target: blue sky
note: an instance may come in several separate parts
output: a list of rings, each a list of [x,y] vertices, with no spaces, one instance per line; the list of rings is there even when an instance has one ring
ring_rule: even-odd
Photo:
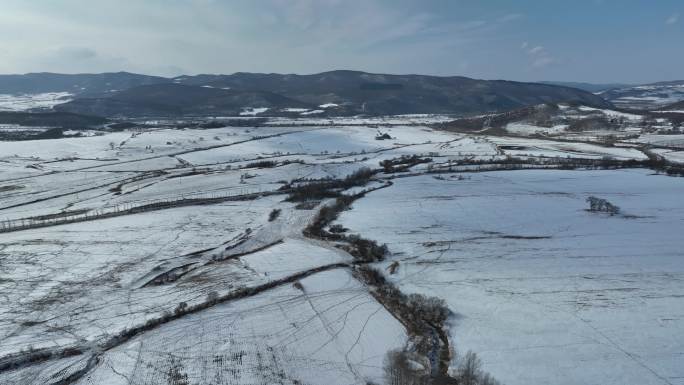
[[[456,0],[83,0],[2,0],[0,18],[0,73],[20,73],[42,71],[74,73],[123,70],[168,76],[180,74],[250,72],[312,73],[335,69],[351,69],[388,73],[415,73],[529,81],[548,80],[640,83],[684,78],[684,2],[672,0],[516,0],[461,1]]]

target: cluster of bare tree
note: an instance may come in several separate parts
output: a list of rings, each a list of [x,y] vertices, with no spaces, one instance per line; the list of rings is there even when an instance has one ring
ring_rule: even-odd
[[[285,200],[291,202],[298,202],[338,197],[341,195],[339,191],[353,187],[365,185],[375,173],[368,168],[362,168],[342,179],[336,179],[330,178],[315,180],[299,180],[288,183],[280,188],[281,191],[289,191],[289,195]]]
[[[475,352],[469,351],[461,358],[455,357],[452,361],[452,368],[448,376],[439,376],[437,377],[426,375],[424,369],[420,363],[412,359],[412,354],[404,351],[391,351],[386,355],[384,368],[386,384],[389,385],[500,385],[500,383],[488,373],[482,370],[482,362]]]
[[[428,163],[432,162],[432,159],[428,157],[423,157],[415,154],[413,155],[404,155],[400,157],[391,159],[387,159],[380,162],[379,163],[385,173],[390,173],[404,171],[413,166],[419,164],[424,163]]]

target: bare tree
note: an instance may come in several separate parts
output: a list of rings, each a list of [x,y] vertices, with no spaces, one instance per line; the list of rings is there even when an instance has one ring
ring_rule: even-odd
[[[459,367],[458,372],[458,376],[462,385],[477,385],[481,382],[479,380],[481,376],[481,362],[477,355],[471,351],[468,351],[465,356]]]
[[[451,378],[455,379],[457,384],[462,385],[502,385],[488,373],[487,373],[482,370],[482,363],[477,354],[469,350],[461,360],[456,359],[456,354],[454,351],[454,362],[458,362],[456,369],[451,374]]]
[[[424,375],[421,371],[413,368],[405,352],[401,351],[389,351],[385,360],[385,367],[384,367],[386,382],[387,385],[427,385],[429,380],[428,376]]]

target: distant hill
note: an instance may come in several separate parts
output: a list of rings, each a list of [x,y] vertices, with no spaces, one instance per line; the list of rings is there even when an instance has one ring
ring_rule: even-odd
[[[585,132],[588,137],[593,136],[628,135],[633,134],[635,129],[655,129],[657,124],[652,113],[647,112],[631,113],[608,109],[601,109],[573,103],[566,103],[554,104],[548,103],[535,106],[531,106],[495,114],[483,115],[458,119],[439,125],[445,129],[462,132],[474,132],[491,134],[554,137],[560,137]],[[660,122],[660,128],[670,127],[668,122]]]
[[[238,114],[249,108],[256,109],[254,114],[291,116],[296,114],[337,115],[449,114],[468,114],[503,111],[544,103],[575,102],[598,107],[611,107],[610,103],[592,93],[575,88],[557,85],[496,80],[480,80],[457,76],[445,77],[418,75],[390,75],[341,70],[309,75],[294,75],[247,73],[237,73],[230,75],[207,75],[183,76],[171,79],[122,72],[90,75],[31,74],[0,76],[0,93],[71,92],[75,94],[73,101],[57,106],[56,110],[107,116],[160,116]]]
[[[310,75],[294,75],[243,73],[228,75],[204,75],[179,77],[173,80],[182,84],[205,85],[224,88],[251,90],[267,90],[310,104],[334,103],[345,107],[348,113],[362,113],[375,115],[421,113],[474,113],[505,110],[547,102],[576,101],[599,106],[610,106],[603,99],[587,92],[571,88],[534,83],[525,83],[497,80],[480,80],[457,76],[445,77],[418,75],[387,75],[342,70]]]
[[[684,101],[684,80],[675,81],[661,82],[623,88],[613,89],[599,93],[604,99],[608,100],[618,107],[625,108],[651,110],[658,109],[663,107],[680,101]]]
[[[660,108],[658,109],[661,111],[684,111],[684,100],[678,102],[667,105]]]
[[[109,97],[93,98],[79,98],[67,103],[55,106],[56,110],[92,115],[105,116],[123,116],[127,117],[148,116],[220,115],[239,115],[245,107],[252,106],[274,108],[283,106],[306,109],[310,106],[305,103],[270,92],[264,91],[252,91],[232,90],[169,83],[135,87],[115,94]]]
[[[142,75],[124,72],[115,73],[85,74],[32,73],[20,75],[0,75],[0,94],[34,94],[52,92],[68,92],[72,94],[84,96],[91,95],[104,95],[142,85],[165,83],[171,83],[170,79],[154,76]]]
[[[94,116],[88,116],[64,112],[50,112],[40,113],[18,112],[0,112],[0,124],[11,125],[16,125],[26,127],[50,127],[73,128],[83,128],[105,124],[108,120],[103,118]]]
[[[594,93],[596,93],[613,89],[631,87],[632,85],[621,83],[613,83],[599,84],[580,82],[572,82],[550,81],[543,81],[539,83],[545,84],[556,85],[570,87],[579,89]]]

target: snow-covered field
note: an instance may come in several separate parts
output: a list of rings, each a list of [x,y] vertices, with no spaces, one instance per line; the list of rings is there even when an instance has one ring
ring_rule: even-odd
[[[477,162],[497,163],[510,157],[646,159],[641,150],[576,142],[451,133],[420,125],[446,117],[401,116],[372,119],[343,118],[350,126],[331,125],[328,119],[281,119],[274,126],[201,129],[154,129],[104,133],[98,136],[35,141],[0,142],[0,366],[0,384],[44,384],[66,380],[76,384],[383,384],[386,353],[392,350],[413,349],[410,333],[397,315],[379,303],[372,288],[352,274],[359,261],[330,241],[305,237],[302,232],[327,201],[287,202],[282,187],[302,179],[343,178],[365,166],[377,170],[374,181],[346,192],[394,184],[358,199],[337,221],[365,238],[388,243],[391,254],[381,267],[400,261],[397,275],[384,274],[406,293],[419,292],[445,299],[453,313],[448,322],[451,343],[461,354],[470,349],[482,357],[485,369],[507,384],[540,383],[679,384],[684,376],[678,365],[684,351],[682,334],[682,242],[678,232],[684,219],[684,179],[652,175],[648,170],[576,171],[545,170],[476,172]],[[613,217],[585,212],[587,195],[603,197],[623,208],[623,214]],[[380,162],[420,158],[420,163],[394,175],[380,172]],[[6,366],[6,362],[48,349],[53,356]],[[377,140],[380,131],[391,139]]]
[[[668,135],[648,134],[644,134],[646,135],[641,135],[636,139],[633,140],[633,142],[640,143],[652,144],[660,146],[678,148],[684,148],[684,134],[672,134]]]
[[[14,95],[8,94],[0,94],[0,111],[25,111],[35,109],[50,109],[56,105],[68,102],[73,95],[67,92],[53,92],[51,93],[29,94]]]
[[[608,91],[605,93],[610,95],[610,100],[614,105],[625,108],[646,109],[654,109],[678,102],[684,99],[684,83],[680,82],[664,83],[638,86]]]
[[[289,118],[278,118],[276,117],[268,119],[268,124],[277,126],[286,125],[337,125],[358,126],[379,125],[421,125],[447,122],[453,120],[455,116],[445,115],[423,114],[409,114],[405,115],[388,116],[372,117],[312,117],[305,117],[293,119]],[[300,114],[303,115],[314,115],[323,112],[317,112],[314,114]],[[326,109],[326,104],[319,107]],[[322,110],[312,110],[316,112]]]
[[[557,125],[549,127],[545,127],[537,126],[531,124],[519,123],[510,123],[505,126],[506,131],[514,134],[529,135],[540,133],[547,134],[556,134],[561,133],[565,131],[568,125]]]
[[[581,105],[560,104],[538,105],[533,108],[476,117],[457,120],[448,125],[461,132],[502,133],[513,136],[538,138],[542,137],[573,142],[595,142],[602,143],[625,142],[639,142],[634,140],[637,136],[648,136],[656,134],[676,135],[681,133],[679,120],[670,116],[658,115],[656,111],[650,113],[637,111],[633,113],[610,109],[603,109]],[[478,130],[478,126],[483,127]]]
[[[114,384],[147,383],[163,384],[171,378],[179,378],[193,384],[225,383],[248,384],[347,384],[383,381],[381,368],[386,351],[403,347],[405,340],[403,326],[369,295],[367,291],[346,272],[337,270],[323,273],[301,280],[301,289],[287,285],[245,300],[220,305],[201,313],[189,316],[156,329],[107,352],[102,358],[103,363],[76,384]]]
[[[354,209],[344,213],[338,223],[366,236],[388,244],[393,255],[382,267],[399,260],[398,274],[389,277],[403,290],[445,298],[453,312],[451,334],[459,351],[477,351],[488,371],[506,384],[684,384],[681,360],[684,353],[684,258],[681,231],[684,220],[684,179],[652,175],[648,170],[595,171],[537,171],[471,173],[466,179],[437,180],[428,176],[398,179],[392,187],[375,192],[354,204]],[[614,216],[587,212],[586,196],[600,196],[621,207],[623,214]]]
[[[627,160],[628,159],[634,159],[641,160],[646,159],[645,154],[637,149],[617,147],[607,147],[593,144],[568,142],[558,142],[550,140],[541,140],[525,138],[493,137],[489,140],[502,148],[504,153],[510,155],[524,157],[530,156],[537,157],[576,157],[592,159],[599,159],[605,157]]]
[[[585,106],[580,106],[578,110],[589,112],[598,112],[606,116],[613,118],[621,118],[625,119],[629,121],[638,122],[644,119],[642,115],[628,113],[607,109],[601,109]]]
[[[658,149],[654,149],[653,152],[663,157],[669,161],[675,163],[684,163],[684,151],[680,150]]]

